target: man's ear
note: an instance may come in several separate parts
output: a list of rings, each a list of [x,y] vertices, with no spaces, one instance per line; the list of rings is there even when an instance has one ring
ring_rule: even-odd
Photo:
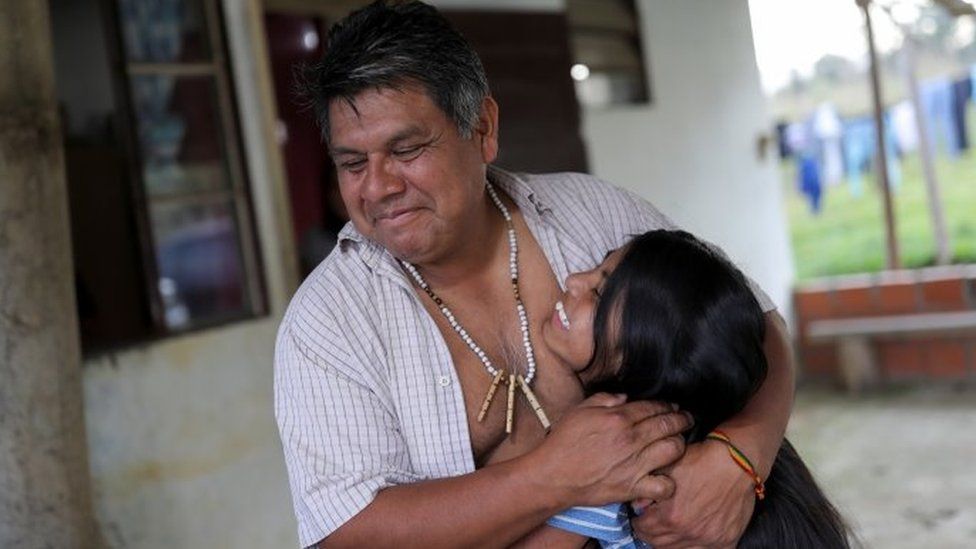
[[[497,158],[499,146],[498,143],[498,106],[494,99],[490,96],[486,96],[483,101],[477,127],[475,129],[476,137],[480,138],[480,143],[482,159],[485,164],[491,163]]]

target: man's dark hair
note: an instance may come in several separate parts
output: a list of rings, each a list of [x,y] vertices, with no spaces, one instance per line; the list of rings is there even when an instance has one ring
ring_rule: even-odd
[[[605,282],[594,321],[595,355],[591,364],[597,381],[588,386],[588,393],[603,391],[628,394],[628,398],[674,402],[694,416],[694,426],[686,435],[689,443],[701,442],[719,424],[743,409],[765,378],[768,367],[764,352],[765,317],[744,275],[725,258],[687,232],[658,230],[635,237],[625,248],[623,258]],[[839,513],[824,495],[792,445],[784,439],[767,480],[765,500],[758,501],[751,520],[739,542],[738,548],[788,547],[796,549],[850,548],[849,530]]]
[[[480,59],[467,42],[435,8],[418,1],[398,1],[378,0],[354,12],[335,24],[329,31],[325,53],[319,62],[302,70],[299,82],[300,92],[313,108],[326,143],[330,137],[329,107],[333,100],[343,99],[355,110],[354,97],[364,90],[386,88],[400,89],[409,84],[420,84],[435,104],[453,121],[462,137],[470,137],[479,117],[483,100],[490,92],[487,79]]]

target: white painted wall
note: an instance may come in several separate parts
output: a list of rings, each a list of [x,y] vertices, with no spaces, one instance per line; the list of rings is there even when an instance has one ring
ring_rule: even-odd
[[[274,103],[262,105],[250,27],[246,17],[251,0],[224,1],[256,219],[271,307],[270,316],[159,342],[86,361],[84,368],[86,420],[96,513],[106,546],[116,548],[297,548],[296,526],[272,406],[272,359],[275,334],[295,280],[288,266],[293,259],[287,209],[272,160],[266,155],[262,120]]]
[[[647,106],[584,111],[583,132],[593,173],[645,197],[686,229],[721,246],[743,270],[763,286],[787,317],[793,272],[785,216],[772,147],[765,161],[757,159],[756,138],[770,127],[756,66],[747,0],[639,0],[641,26],[653,102]]]

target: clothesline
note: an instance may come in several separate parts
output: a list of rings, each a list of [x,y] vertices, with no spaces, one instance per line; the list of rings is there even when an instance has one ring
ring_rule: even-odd
[[[876,137],[873,118],[869,115],[842,118],[833,104],[826,102],[817,107],[804,121],[777,124],[780,158],[792,158],[797,165],[797,188],[807,199],[812,212],[819,213],[822,207],[822,197],[826,189],[838,185],[846,178],[853,195],[860,196],[863,191],[863,175],[871,168],[876,156]],[[969,102],[976,102],[976,64],[968,74],[953,78],[943,77],[926,80],[920,84],[920,98],[929,140],[935,153],[956,157],[969,148],[970,144],[966,115]],[[917,150],[919,145],[915,107],[906,99],[886,109],[884,116],[886,150],[890,183],[896,191],[901,182],[900,158]]]

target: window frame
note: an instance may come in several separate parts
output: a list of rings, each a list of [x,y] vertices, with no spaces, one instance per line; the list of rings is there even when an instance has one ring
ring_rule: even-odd
[[[119,133],[123,137],[122,151],[126,158],[131,207],[139,250],[144,295],[151,318],[147,337],[136,340],[120,340],[96,349],[84,349],[85,354],[106,352],[138,344],[189,334],[232,323],[267,316],[269,312],[267,290],[249,175],[246,164],[240,120],[241,114],[234,89],[234,78],[225,31],[225,17],[219,0],[198,0],[211,58],[205,62],[170,63],[130,62],[127,58],[122,28],[120,0],[100,0],[106,19],[106,37],[116,110],[120,123]],[[235,222],[237,246],[240,255],[244,302],[241,311],[192,321],[187,328],[170,328],[166,322],[163,300],[159,287],[160,271],[150,211],[154,203],[171,202],[197,203],[213,201],[231,204]],[[145,160],[139,146],[138,123],[131,88],[132,77],[144,75],[209,76],[213,78],[219,135],[219,145],[228,180],[227,188],[179,192],[154,197],[148,192],[144,175]]]

